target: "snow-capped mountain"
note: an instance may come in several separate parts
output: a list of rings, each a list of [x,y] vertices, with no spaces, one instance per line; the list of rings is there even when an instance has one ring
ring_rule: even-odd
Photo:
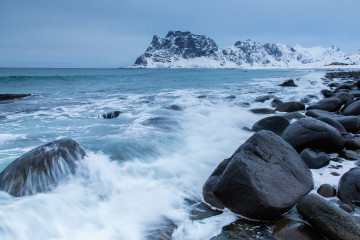
[[[320,67],[331,64],[336,65],[360,65],[360,49],[356,52],[352,54],[346,54],[336,47],[323,48],[321,47],[305,48],[298,45],[291,47],[284,44],[262,44],[249,40],[236,42],[233,46],[223,49],[219,48],[214,40],[202,35],[196,35],[189,32],[173,31],[169,31],[167,35],[163,38],[159,37],[155,35],[150,45],[143,55],[139,56],[132,67],[135,68],[254,68],[277,67],[281,68],[286,67],[302,68],[311,67]]]

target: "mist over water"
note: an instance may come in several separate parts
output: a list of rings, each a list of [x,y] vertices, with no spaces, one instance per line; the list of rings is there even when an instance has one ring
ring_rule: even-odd
[[[66,136],[78,142],[87,151],[87,157],[80,163],[76,174],[67,178],[51,191],[23,197],[15,198],[4,192],[0,192],[0,239],[145,239],[170,220],[177,226],[173,234],[173,239],[208,239],[220,233],[221,227],[235,221],[236,215],[228,211],[216,216],[200,220],[191,220],[191,205],[202,201],[202,186],[215,168],[223,159],[229,157],[252,134],[241,128],[248,127],[265,116],[252,114],[248,108],[270,107],[270,102],[255,103],[255,98],[270,93],[282,98],[283,101],[299,100],[309,94],[318,96],[322,85],[320,79],[325,73],[312,70],[183,70],[72,69],[0,69],[1,93],[29,93],[34,94],[28,98],[0,102],[0,170],[4,169],[13,160],[35,147]],[[299,88],[282,88],[277,85],[290,78],[295,80]],[[101,115],[116,110],[121,111],[120,116],[114,119],[103,119]],[[169,110],[170,105],[177,105],[182,111]]]

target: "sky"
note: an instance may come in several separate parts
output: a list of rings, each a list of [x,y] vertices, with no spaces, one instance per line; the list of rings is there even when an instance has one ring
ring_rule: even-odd
[[[319,46],[328,47],[334,44],[348,54],[360,48],[360,17],[358,12],[360,8],[360,0],[213,0],[70,0],[0,0],[0,67],[92,67],[107,68],[126,67],[132,65],[138,56],[144,52],[151,42],[153,35],[164,37],[169,30],[190,31],[195,34],[211,37],[221,49],[233,45],[236,41],[249,39],[262,43],[284,43],[291,46],[299,44],[305,47]]]

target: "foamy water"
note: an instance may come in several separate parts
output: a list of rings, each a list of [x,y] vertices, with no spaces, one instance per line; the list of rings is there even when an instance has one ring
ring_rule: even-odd
[[[7,118],[0,120],[0,168],[4,169],[14,159],[33,148],[47,142],[66,137],[74,139],[86,150],[87,156],[80,164],[76,175],[68,178],[52,191],[18,198],[13,197],[4,192],[0,192],[0,239],[125,239],[144,239],[170,219],[176,226],[172,239],[207,240],[221,232],[222,227],[236,220],[237,216],[229,211],[203,220],[192,220],[190,213],[191,204],[202,201],[202,186],[215,168],[223,159],[229,157],[252,133],[242,130],[265,116],[249,113],[248,108],[270,107],[270,102],[255,103],[254,99],[270,92],[286,101],[299,100],[309,94],[320,97],[319,92],[323,87],[320,78],[324,76],[324,72],[273,70],[269,71],[217,70],[66,70],[60,71],[40,70],[30,73],[24,72],[2,72],[0,79],[3,91],[9,93],[34,93],[32,97],[1,103],[0,108],[1,115]],[[277,85],[292,77],[300,88],[282,88]],[[117,119],[102,119],[101,114],[116,110],[123,111]],[[315,172],[317,186],[322,182],[323,173]],[[170,110],[166,108],[174,104],[180,106],[182,111]],[[197,98],[202,95],[206,98]]]

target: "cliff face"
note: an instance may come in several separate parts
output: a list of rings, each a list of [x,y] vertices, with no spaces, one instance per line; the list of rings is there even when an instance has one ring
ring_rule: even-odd
[[[189,32],[173,31],[169,31],[167,35],[163,38],[155,35],[150,45],[143,55],[139,56],[132,67],[136,68],[231,68],[271,67],[320,67],[333,62],[339,62],[347,64],[360,64],[360,50],[352,54],[348,55],[344,53],[339,49],[334,47],[326,48],[319,47],[309,48],[304,48],[298,45],[291,47],[284,44],[275,44],[267,43],[263,45],[259,43],[249,40],[236,42],[233,46],[223,49],[219,48],[214,40],[202,35],[196,35]]]

